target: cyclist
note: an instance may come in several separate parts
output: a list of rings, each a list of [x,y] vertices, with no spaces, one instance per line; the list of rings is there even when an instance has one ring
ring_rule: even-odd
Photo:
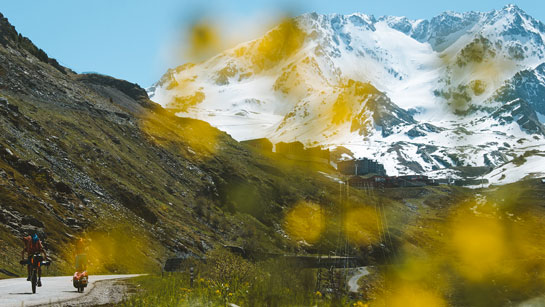
[[[30,281],[31,275],[30,277],[31,269],[30,264],[32,255],[38,254],[42,256],[45,261],[47,256],[42,244],[42,243],[37,234],[33,234],[32,236],[27,236],[23,238],[24,245],[25,245],[22,251],[22,259],[25,260],[25,253],[29,254],[28,255],[27,269],[28,275],[27,280]],[[37,282],[38,287],[42,287],[41,280],[41,265],[38,269],[38,284]]]

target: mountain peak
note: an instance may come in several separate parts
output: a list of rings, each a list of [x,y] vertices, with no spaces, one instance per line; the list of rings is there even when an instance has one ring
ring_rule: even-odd
[[[521,9],[515,4],[508,4],[504,6],[502,10],[510,12],[523,12],[523,13],[525,12]]]
[[[509,16],[519,16],[528,19],[534,19],[529,15],[522,9],[516,5],[514,4],[509,4],[505,6],[499,11],[502,15]]]

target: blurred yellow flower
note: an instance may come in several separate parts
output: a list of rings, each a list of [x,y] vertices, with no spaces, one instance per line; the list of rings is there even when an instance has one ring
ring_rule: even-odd
[[[430,307],[443,307],[448,306],[440,294],[434,292],[418,286],[412,283],[408,283],[406,284],[402,284],[397,287],[388,301],[388,306],[397,307],[419,307],[423,306]]]
[[[302,202],[298,204],[287,213],[284,220],[284,228],[290,237],[296,240],[303,240],[311,244],[318,241],[325,227],[325,217],[319,205],[308,202]]]
[[[380,225],[381,221],[377,215],[375,209],[371,207],[357,207],[349,210],[344,218],[343,225],[345,235],[350,243],[360,246],[367,246],[379,241],[381,236],[378,225]]]

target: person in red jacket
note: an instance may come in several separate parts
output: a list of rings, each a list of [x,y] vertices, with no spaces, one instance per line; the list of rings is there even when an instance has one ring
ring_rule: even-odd
[[[22,260],[26,259],[25,258],[25,253],[27,253],[27,257],[28,261],[27,266],[27,271],[28,275],[27,280],[31,281],[30,280],[31,267],[30,266],[30,259],[32,255],[37,254],[41,254],[44,260],[46,260],[47,256],[42,244],[42,243],[37,234],[32,235],[34,236],[27,236],[23,238],[24,246],[22,253]],[[41,287],[41,265],[38,269],[38,286]]]

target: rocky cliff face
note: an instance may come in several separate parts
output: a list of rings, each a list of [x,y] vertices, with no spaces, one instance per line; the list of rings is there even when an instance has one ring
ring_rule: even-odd
[[[498,90],[494,100],[503,103],[514,100],[518,98],[523,99],[529,103],[533,111],[539,114],[543,119],[545,116],[545,64],[542,64],[533,69],[524,70],[517,73],[513,78],[509,80]],[[541,120],[542,124],[545,120]]]

